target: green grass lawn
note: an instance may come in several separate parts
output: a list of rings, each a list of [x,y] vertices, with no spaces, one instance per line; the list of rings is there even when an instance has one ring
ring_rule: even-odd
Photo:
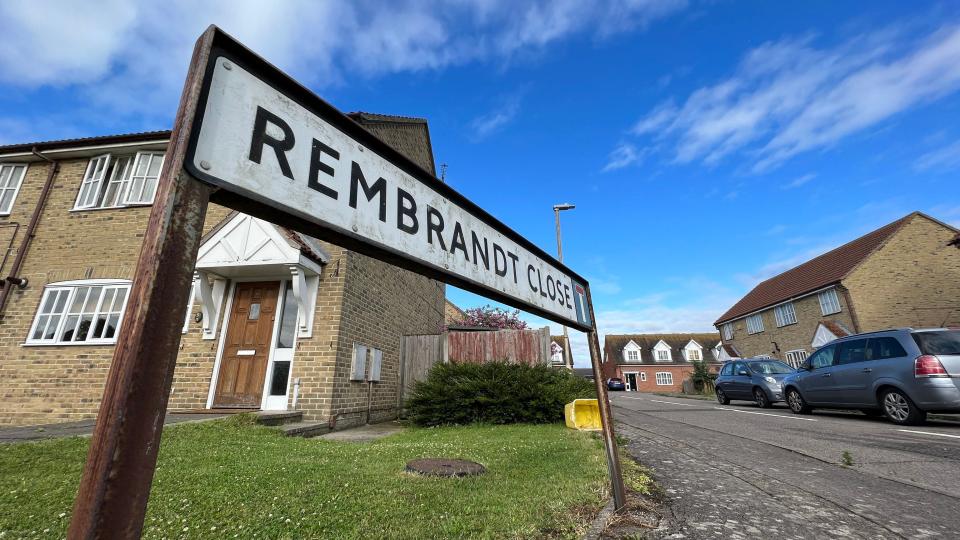
[[[408,430],[372,443],[346,443],[283,437],[270,428],[254,426],[237,417],[229,420],[176,426],[165,430],[144,530],[144,538],[298,538],[577,537],[607,499],[606,467],[601,443],[595,435],[571,431],[558,425],[473,426]],[[88,445],[86,437],[0,446],[0,538],[64,536]],[[407,460],[423,457],[452,457],[474,460],[488,467],[487,475],[464,479],[422,478],[402,472]],[[644,492],[648,480],[636,465],[624,459],[628,482],[634,488]]]

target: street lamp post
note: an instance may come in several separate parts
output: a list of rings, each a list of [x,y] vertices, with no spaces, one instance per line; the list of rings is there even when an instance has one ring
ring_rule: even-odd
[[[553,206],[555,214],[556,234],[557,242],[558,258],[561,263],[563,262],[563,256],[561,235],[560,216],[560,211],[570,210],[574,209],[575,205],[568,203],[561,203]],[[567,369],[573,369],[572,352],[570,348],[570,344],[568,334],[568,329],[566,325],[563,325],[564,345],[564,364]]]

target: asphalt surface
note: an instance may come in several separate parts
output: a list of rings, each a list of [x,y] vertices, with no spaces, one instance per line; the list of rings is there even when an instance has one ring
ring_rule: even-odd
[[[811,415],[794,415],[782,403],[769,410],[742,401],[722,406],[715,402],[633,393],[610,393],[618,434],[628,439],[627,450],[653,471],[667,495],[661,527],[649,535],[656,538],[960,538],[960,424],[934,420],[923,426],[903,427],[858,413],[816,411]],[[853,464],[843,465],[845,451]]]

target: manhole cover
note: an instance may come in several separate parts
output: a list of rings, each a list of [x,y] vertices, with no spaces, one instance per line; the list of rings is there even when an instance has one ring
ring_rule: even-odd
[[[419,459],[408,462],[406,466],[406,471],[428,476],[459,477],[478,475],[483,474],[486,470],[483,465],[468,460],[427,458],[429,459]]]

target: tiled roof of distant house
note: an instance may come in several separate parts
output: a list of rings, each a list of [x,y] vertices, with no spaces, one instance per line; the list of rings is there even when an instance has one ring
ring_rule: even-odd
[[[703,348],[703,359],[710,361],[716,361],[712,354],[712,350],[720,341],[720,333],[672,333],[670,334],[642,334],[620,335],[606,335],[604,341],[604,362],[613,362],[619,364],[625,364],[623,352],[625,346],[632,341],[641,348],[639,362],[629,362],[633,364],[654,364],[659,365],[679,363],[687,363],[682,351],[692,339]],[[661,340],[670,347],[672,361],[668,362],[655,362],[652,350]]]

